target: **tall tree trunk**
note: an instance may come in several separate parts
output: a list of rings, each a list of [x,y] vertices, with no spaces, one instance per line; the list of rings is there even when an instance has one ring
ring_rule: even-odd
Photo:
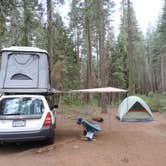
[[[50,76],[51,80],[50,79],[51,84],[51,88],[52,87],[56,89],[57,89],[55,82],[56,82],[55,78],[55,74],[54,67],[55,69],[53,58],[53,20],[52,16],[53,18],[53,13],[52,0],[47,0],[47,25],[48,23],[47,31],[48,45],[48,49],[47,47],[49,56],[50,74]],[[52,96],[51,98],[51,102],[53,105],[57,105],[59,104],[59,100],[60,96],[59,94],[54,94],[53,98]]]
[[[91,88],[92,86],[92,55],[91,42],[91,38],[90,25],[90,21],[87,15],[85,19],[86,31],[86,35],[87,51],[87,65],[86,80],[86,88]],[[85,94],[86,102],[89,102],[89,95],[90,97],[89,93],[87,94]]]
[[[163,53],[161,53],[160,58],[160,65],[161,79],[161,92],[164,92],[165,87],[164,89],[165,82],[163,81],[165,81],[164,78],[165,80],[164,75],[164,57]]]
[[[27,14],[28,10],[27,12],[28,8],[28,5],[27,7],[28,3],[26,0],[23,0],[23,11],[24,9],[23,17],[24,21],[23,19],[23,36],[21,44],[24,46],[28,46],[29,44],[29,36],[28,36],[29,34],[27,24],[28,19],[27,21],[28,13]]]
[[[52,27],[53,29],[53,24],[52,17],[53,11],[52,4],[52,0],[47,0],[47,16],[48,30],[48,51],[49,57],[51,68],[52,69],[54,61],[53,63],[53,35],[52,31],[53,33]]]
[[[10,31],[11,35],[11,44],[12,46],[16,46],[17,44],[17,27],[16,18],[17,20],[16,15],[16,0],[13,0],[13,6],[11,10],[11,27]]]
[[[99,47],[100,63],[100,75],[101,85],[102,87],[106,87],[107,85],[107,67],[105,47],[104,40],[105,42],[105,34],[104,17],[103,0],[98,0],[99,4]],[[101,96],[101,104],[102,112],[107,112],[107,95],[104,93],[102,93]]]
[[[4,12],[2,11],[1,10],[3,10],[3,7],[2,5],[0,11],[0,50],[2,47],[3,37],[5,33],[6,29],[5,21],[6,21],[4,14]]]
[[[129,72],[129,94],[131,95],[135,93],[135,89],[134,74],[134,69],[133,71],[134,63],[134,52],[133,37],[132,26],[131,11],[131,5],[130,7],[131,3],[130,0],[127,1],[128,9],[127,15],[128,23],[128,56]]]
[[[79,35],[80,37],[78,27],[76,27],[76,57],[77,63],[79,61],[80,49],[80,38]]]
[[[86,19],[87,31],[87,47],[88,45],[87,50],[87,88],[91,88],[92,86],[92,57],[91,42],[91,38],[90,25],[89,18]]]
[[[56,88],[58,90],[63,90],[63,57],[60,53],[57,58],[57,60],[55,64],[53,65],[52,74],[52,79],[53,77],[52,82],[52,83],[55,89]],[[53,97],[53,103],[56,105],[58,105],[60,101],[60,94],[55,94]]]

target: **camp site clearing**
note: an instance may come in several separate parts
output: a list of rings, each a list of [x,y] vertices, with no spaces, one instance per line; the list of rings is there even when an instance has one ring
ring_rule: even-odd
[[[73,111],[66,113],[57,112],[57,125],[55,141],[53,145],[46,145],[42,143],[37,142],[29,143],[23,143],[19,145],[14,144],[10,144],[0,145],[0,157],[1,165],[10,166],[38,166],[86,166],[126,166],[124,165],[133,166],[166,166],[166,113],[153,113],[155,121],[150,123],[140,122],[135,123],[127,122],[121,122],[115,118],[116,113],[117,109],[112,109],[106,114],[100,114],[104,118],[104,122],[101,125],[102,130],[93,141],[87,141],[83,140],[81,134],[83,130],[80,126],[76,124],[76,120],[79,115],[80,117],[80,112]],[[89,114],[86,118],[91,118]]]

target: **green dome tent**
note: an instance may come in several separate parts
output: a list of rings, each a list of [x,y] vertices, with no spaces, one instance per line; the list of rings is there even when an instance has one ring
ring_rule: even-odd
[[[126,98],[125,98],[119,106],[117,113],[117,116],[120,120],[121,121],[152,121],[153,119],[152,111],[151,110],[147,104],[146,104],[144,100],[143,101],[140,97],[134,96],[130,96]]]

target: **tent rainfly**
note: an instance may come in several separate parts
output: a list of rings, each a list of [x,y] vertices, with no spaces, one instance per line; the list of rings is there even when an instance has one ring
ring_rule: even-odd
[[[120,121],[130,121],[132,122],[137,121],[135,122],[144,121],[151,121],[153,120],[153,116],[151,110],[147,104],[146,104],[144,100],[143,101],[140,97],[134,96],[130,96],[126,98],[125,98],[119,106],[117,114],[118,119],[120,119]]]

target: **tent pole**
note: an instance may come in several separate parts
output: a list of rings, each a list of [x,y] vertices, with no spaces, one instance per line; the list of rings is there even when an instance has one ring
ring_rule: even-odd
[[[128,96],[129,98],[128,93],[129,95],[128,91],[126,94],[127,100],[127,111],[128,109]]]

